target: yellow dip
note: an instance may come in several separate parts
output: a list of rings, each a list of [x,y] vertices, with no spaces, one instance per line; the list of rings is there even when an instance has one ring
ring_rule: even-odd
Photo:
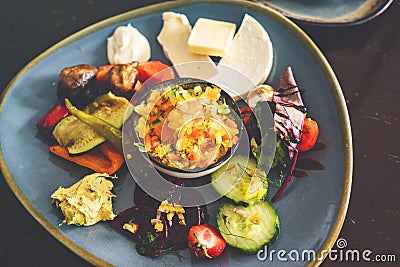
[[[116,215],[112,212],[112,197],[116,196],[110,191],[113,187],[113,183],[106,179],[110,175],[97,173],[93,173],[84,177],[79,181],[70,187],[66,188],[60,187],[51,195],[52,201],[56,206],[60,208],[65,217],[63,223],[89,226],[94,224],[100,221],[113,220]]]

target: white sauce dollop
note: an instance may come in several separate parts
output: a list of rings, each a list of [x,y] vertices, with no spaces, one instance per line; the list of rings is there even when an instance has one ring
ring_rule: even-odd
[[[151,56],[151,50],[150,45],[146,37],[142,34],[135,28],[129,24],[126,26],[121,26],[117,27],[112,36],[107,39],[107,54],[108,60],[110,64],[124,64],[129,63],[134,61],[145,62],[149,60]]]

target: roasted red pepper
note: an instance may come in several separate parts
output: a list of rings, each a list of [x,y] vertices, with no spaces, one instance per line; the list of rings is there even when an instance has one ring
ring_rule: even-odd
[[[52,153],[77,164],[91,169],[96,172],[101,173],[106,173],[110,175],[114,173],[122,166],[124,162],[124,158],[112,144],[107,141],[99,146],[84,153],[83,154],[71,156],[66,148],[58,145],[50,146],[50,150]]]
[[[159,61],[150,61],[148,62],[140,63],[137,68],[139,72],[139,80],[142,84],[143,83],[156,74],[162,71],[165,71],[158,75],[160,76],[155,76],[155,82],[158,83],[167,80],[172,79],[175,77],[174,73],[172,69],[168,70],[169,66]]]
[[[54,107],[37,122],[36,125],[39,131],[43,134],[48,137],[51,136],[53,129],[58,122],[63,118],[69,115],[70,114],[68,110],[65,106],[60,103],[57,103]]]
[[[107,74],[111,69],[114,65],[115,64],[108,64],[110,65],[106,65],[99,67],[96,77],[96,80],[99,82],[104,81],[104,78],[105,80]]]

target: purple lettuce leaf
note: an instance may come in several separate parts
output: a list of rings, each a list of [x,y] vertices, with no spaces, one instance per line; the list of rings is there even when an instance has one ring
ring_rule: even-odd
[[[298,155],[297,146],[301,139],[302,131],[304,120],[304,114],[306,110],[303,103],[300,92],[291,69],[291,67],[287,67],[281,74],[279,88],[274,92],[273,101],[276,105],[276,111],[274,115],[274,123],[275,131],[280,138],[287,146],[289,154],[290,165],[289,163],[284,171],[284,181],[279,189],[272,199],[273,202],[279,198],[289,183],[297,161]]]

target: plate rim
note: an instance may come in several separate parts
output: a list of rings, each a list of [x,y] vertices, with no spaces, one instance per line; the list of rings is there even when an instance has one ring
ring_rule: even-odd
[[[345,15],[341,20],[335,19],[330,20],[330,21],[320,18],[309,15],[297,15],[296,13],[269,3],[270,2],[262,2],[262,0],[257,0],[257,3],[261,5],[266,6],[278,12],[287,17],[302,23],[306,23],[311,25],[315,25],[335,27],[339,27],[357,25],[365,23],[379,16],[387,10],[394,1],[395,0],[386,0],[382,3],[378,2],[374,3],[372,7],[358,16],[355,16],[351,19],[345,20]],[[372,12],[370,10],[377,6],[376,10]],[[352,12],[358,12],[356,10]]]
[[[266,15],[277,21],[293,34],[316,61],[317,65],[321,66],[321,71],[328,82],[330,91],[334,100],[339,122],[341,135],[345,141],[342,145],[342,152],[345,156],[344,163],[343,191],[337,213],[328,235],[321,248],[316,254],[315,260],[309,263],[308,266],[319,266],[327,256],[329,251],[334,245],[339,235],[345,220],[350,198],[353,170],[353,148],[350,119],[345,100],[341,87],[331,66],[321,51],[308,35],[297,25],[274,9],[264,6],[254,2],[243,0],[231,0],[228,2],[225,0],[184,0],[186,1],[163,2],[131,10],[105,19],[90,25],[68,36],[47,49],[32,60],[21,69],[8,84],[1,95],[0,108],[0,118],[2,115],[3,107],[9,94],[17,81],[27,72],[38,63],[58,50],[86,36],[104,28],[129,20],[135,19],[149,15],[162,12],[169,9],[178,8],[204,3],[234,5]],[[37,210],[19,186],[18,186],[6,164],[3,153],[2,145],[0,143],[0,167],[3,175],[7,183],[14,194],[27,211],[55,238],[70,250],[88,262],[98,266],[112,266],[112,264],[94,255],[72,241],[48,221],[44,215]]]

